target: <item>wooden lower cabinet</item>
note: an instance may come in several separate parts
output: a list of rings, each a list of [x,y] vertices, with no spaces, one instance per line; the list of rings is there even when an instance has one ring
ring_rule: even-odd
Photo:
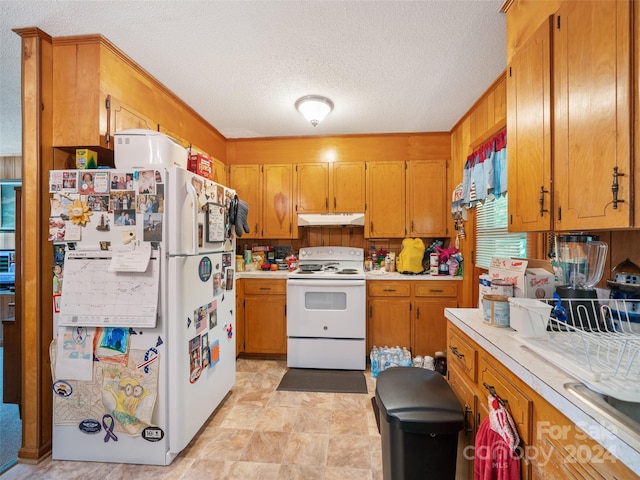
[[[465,410],[466,428],[460,433],[457,464],[457,479],[473,479],[473,459],[475,436],[482,422],[488,416],[488,388],[492,387],[503,400],[517,427],[521,442],[521,476],[522,480],[569,479],[637,479],[636,475],[587,434],[492,356],[486,352],[457,327],[447,322],[448,381]]]
[[[367,348],[369,352],[373,345],[380,346],[393,346],[408,347],[414,356],[434,355],[436,351],[444,351],[446,347],[446,320],[444,316],[444,308],[455,308],[458,303],[458,284],[454,281],[420,280],[401,280],[379,281],[367,281],[368,316],[367,321]]]
[[[411,287],[409,282],[403,281],[372,281],[367,283],[368,318],[367,323],[367,351],[371,351],[372,346],[392,346],[409,347],[411,343]]]
[[[242,311],[243,311],[244,353],[273,355],[286,354],[287,350],[286,323],[286,280],[282,279],[263,280],[259,279],[243,279],[243,291],[244,295]]]

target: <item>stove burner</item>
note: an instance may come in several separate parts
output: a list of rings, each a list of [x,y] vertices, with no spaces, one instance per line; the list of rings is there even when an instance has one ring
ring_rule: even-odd
[[[336,272],[338,274],[347,274],[345,275],[353,274],[357,274],[358,272],[358,270],[349,268],[346,268]]]
[[[313,274],[316,272],[312,270],[302,270],[302,269],[298,271],[297,274],[307,275],[308,274]]]

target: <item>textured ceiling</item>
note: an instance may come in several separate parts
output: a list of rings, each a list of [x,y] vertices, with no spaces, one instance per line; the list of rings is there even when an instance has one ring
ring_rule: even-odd
[[[505,17],[499,10],[504,0],[340,1],[295,0],[231,1],[198,0],[112,1],[58,1],[0,0],[0,154],[20,154],[20,37],[10,29],[36,26],[54,37],[100,33],[190,105],[227,138],[449,131],[505,68]],[[336,104],[333,112],[315,129],[293,108],[297,97],[315,93],[329,97]]]

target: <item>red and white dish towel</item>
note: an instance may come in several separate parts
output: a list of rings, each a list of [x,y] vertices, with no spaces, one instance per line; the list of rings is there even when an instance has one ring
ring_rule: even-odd
[[[475,444],[474,475],[474,480],[520,480],[520,458],[517,449],[520,439],[512,417],[495,395],[488,395],[489,415],[482,423],[476,436]]]

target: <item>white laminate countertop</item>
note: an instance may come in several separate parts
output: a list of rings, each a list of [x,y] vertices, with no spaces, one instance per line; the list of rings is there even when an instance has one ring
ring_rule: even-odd
[[[389,272],[376,271],[372,272],[366,272],[365,277],[367,281],[376,280],[405,280],[428,281],[432,281],[436,280],[443,281],[462,281],[463,277],[462,276],[436,275],[408,275],[395,272]],[[244,271],[240,272],[236,271],[236,279],[250,278],[267,279],[287,279],[289,272],[285,270],[281,271],[254,271],[250,272]]]
[[[539,394],[632,470],[640,476],[640,442],[628,433],[618,428],[587,403],[567,390],[564,385],[571,382],[580,382],[529,349],[520,341],[518,332],[510,328],[498,328],[486,324],[479,309],[446,308],[445,315],[451,322]],[[601,452],[592,452],[592,459],[602,458]]]

